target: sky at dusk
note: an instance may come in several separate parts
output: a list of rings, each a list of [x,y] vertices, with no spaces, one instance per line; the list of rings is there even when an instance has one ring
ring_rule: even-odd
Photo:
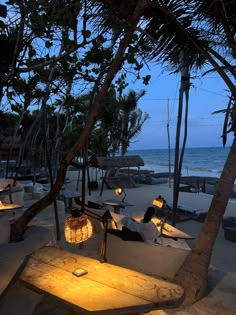
[[[171,75],[161,73],[160,67],[149,64],[150,70],[152,77],[148,85],[144,86],[141,82],[131,82],[126,90],[125,94],[132,89],[137,92],[143,89],[146,89],[146,94],[138,101],[138,106],[143,112],[147,112],[150,117],[144,124],[141,132],[132,142],[129,149],[168,149],[167,128],[167,118],[168,98],[169,100],[169,117],[170,145],[173,149],[175,145],[175,137],[177,118],[180,75]],[[222,146],[222,140],[221,138],[224,119],[224,114],[212,114],[213,112],[227,107],[229,93],[225,83],[220,79],[216,73],[212,72],[205,77],[191,80],[192,84],[190,91],[189,103],[188,138],[186,147],[209,147]],[[227,146],[230,146],[232,141],[232,135],[228,136]],[[5,3],[5,1],[0,0],[1,5]],[[150,74],[148,70],[145,74]]]
[[[150,119],[146,121],[139,136],[133,140],[129,149],[163,149],[168,148],[167,127],[167,118],[168,98],[169,100],[169,118],[170,144],[172,148],[175,146],[175,136],[177,119],[180,75],[158,74],[158,68],[154,66],[151,70],[152,76],[151,82],[148,86],[144,86],[140,83],[132,84],[127,88],[133,89],[138,92],[142,89],[146,89],[146,94],[139,100],[138,107],[144,112],[149,113]],[[224,114],[211,114],[214,112],[227,107],[228,99],[228,90],[224,82],[218,77],[216,73],[212,73],[205,77],[191,80],[192,86],[190,90],[189,108],[188,138],[186,147],[209,147],[222,146],[222,130],[224,119]],[[228,136],[227,146],[230,146],[232,141],[232,135]]]

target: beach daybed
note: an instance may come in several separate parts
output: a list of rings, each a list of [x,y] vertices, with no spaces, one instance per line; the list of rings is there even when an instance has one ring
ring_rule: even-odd
[[[234,217],[227,217],[229,218],[225,218],[222,223],[222,227],[224,230],[224,235],[225,239],[234,242],[236,242],[236,218]]]
[[[107,235],[107,261],[112,264],[113,264],[147,274],[149,275],[161,277],[169,280],[173,279],[176,273],[183,263],[191,250],[187,243],[184,239],[179,239],[175,240],[171,238],[161,237],[161,244],[148,243],[138,240],[134,234],[129,238],[127,235],[127,230],[122,232],[121,233],[125,216],[113,213],[111,213],[115,221],[118,228],[117,231],[113,224],[113,228]],[[123,232],[123,237],[117,236]]]

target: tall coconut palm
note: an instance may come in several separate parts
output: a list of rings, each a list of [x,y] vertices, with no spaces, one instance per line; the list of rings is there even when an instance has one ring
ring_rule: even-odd
[[[195,244],[192,252],[187,258],[184,264],[177,274],[175,279],[184,286],[187,294],[185,300],[185,304],[191,303],[202,297],[206,291],[208,269],[212,252],[217,235],[232,189],[236,175],[236,141],[234,139],[227,159],[222,172],[217,189],[214,195],[205,221]],[[230,78],[226,73],[227,72],[236,77],[235,72],[227,61],[217,51],[213,49],[211,45],[200,45],[199,40],[195,38],[191,37],[191,43],[193,47],[197,49],[202,56],[212,65],[226,83],[231,91],[233,101],[231,109],[231,130],[235,133],[235,106],[236,88]],[[223,19],[213,19],[214,22],[217,22],[218,28],[225,29],[225,34],[228,34],[224,36],[224,31],[222,34],[221,40],[230,37],[230,43],[228,47],[232,50],[232,36],[229,36],[229,32],[235,30],[235,20],[231,19],[231,23],[222,12],[225,12],[225,5],[228,5],[225,1],[218,2],[208,1],[209,8],[208,15],[210,19],[213,12],[218,14]],[[186,35],[186,30],[182,28],[183,34]],[[230,5],[226,8],[229,9],[233,5],[228,3]],[[222,67],[218,64],[222,63],[224,67]],[[215,10],[211,11],[213,6]],[[227,47],[226,41],[224,46]],[[235,48],[235,40],[233,45]],[[221,70],[224,68],[225,72]],[[206,5],[207,1],[204,2]],[[216,25],[215,23],[211,24]]]
[[[126,127],[125,132],[123,131],[122,135],[121,144],[121,154],[124,155],[126,154],[128,149],[130,145],[131,140],[135,139],[137,136],[141,131],[143,125],[149,118],[149,117],[148,113],[144,112],[144,113],[138,108],[137,108],[131,112],[129,116],[127,129]]]
[[[176,221],[176,214],[178,205],[179,189],[181,175],[184,153],[186,145],[187,137],[187,125],[188,119],[189,99],[190,79],[189,66],[185,63],[184,58],[184,52],[182,51],[180,56],[181,82],[179,92],[179,96],[177,126],[176,130],[175,149],[174,175],[173,203],[173,214],[172,223],[175,227]],[[185,116],[184,133],[180,156],[179,157],[180,143],[180,139],[181,125],[183,112],[184,94],[185,96],[185,100],[186,104],[185,109]]]
[[[177,67],[177,71],[179,71],[181,75],[181,79],[179,91],[178,113],[177,120],[176,134],[175,141],[175,150],[174,173],[174,178],[173,201],[173,213],[172,224],[175,225],[176,223],[176,214],[178,206],[179,191],[180,179],[181,179],[182,167],[184,156],[187,139],[188,129],[188,121],[189,101],[189,97],[191,85],[191,72],[202,68],[205,64],[205,59],[195,50],[186,49],[182,50],[178,53],[173,54],[174,50],[170,53],[170,61],[173,67]],[[182,145],[180,145],[182,123],[183,117],[184,115],[184,119],[183,136]],[[184,107],[184,101],[185,103],[185,110]]]
[[[145,95],[146,91],[143,90],[138,93],[134,91],[130,91],[127,96],[121,96],[118,101],[120,108],[121,131],[121,136],[120,140],[121,144],[121,154],[124,155],[126,153],[130,143],[130,140],[136,136],[141,130],[142,126],[149,117],[145,112],[143,115],[142,111],[137,108],[138,103],[139,99]]]
[[[178,47],[179,51],[189,48],[193,49],[206,60],[221,77],[224,80],[230,91],[234,100],[236,96],[236,88],[233,82],[232,77],[236,78],[236,72],[227,59],[230,59],[230,53],[235,56],[235,49],[236,45],[234,36],[236,27],[235,18],[230,12],[234,12],[236,4],[230,1],[213,1],[189,1],[188,3],[175,1],[171,1],[164,3],[160,1],[156,1],[150,9],[149,19],[142,37],[139,41],[143,40],[145,44],[147,55],[149,54],[150,60],[154,58],[159,61],[163,61],[174,50]],[[205,292],[208,271],[211,255],[216,238],[227,204],[232,188],[236,173],[235,146],[236,144],[234,140],[220,179],[220,183],[214,196],[206,219],[192,252],[188,257],[176,276],[176,280],[183,285],[186,291],[186,296],[185,303],[191,303],[202,297]],[[231,123],[233,132],[235,132],[235,103],[231,111],[233,120]],[[197,23],[197,16],[201,23]],[[224,194],[221,192],[224,186]],[[155,49],[150,49],[153,45]]]
[[[233,1],[216,1],[212,0],[204,1],[185,1],[167,1],[169,2],[157,1],[153,2],[145,16],[147,20],[145,24],[145,30],[139,38],[138,44],[142,47],[143,54],[150,60],[163,61],[176,47],[180,51],[184,51],[189,48],[193,49],[207,61],[225,82],[231,93],[235,103],[236,95],[236,87],[232,78],[236,79],[236,73],[235,69],[228,60],[231,56],[235,58],[236,54],[235,49],[236,45],[235,40],[235,33],[236,27],[235,16],[231,13],[236,11],[236,3]],[[213,198],[208,214],[193,250],[176,276],[176,280],[182,284],[186,290],[186,298],[185,303],[191,303],[202,297],[205,292],[207,281],[207,276],[211,255],[216,238],[227,204],[232,188],[234,182],[236,169],[235,151],[236,141],[234,140],[223,170],[217,190]],[[235,104],[231,110],[232,116],[231,129],[235,134],[236,126]]]
[[[205,29],[199,28],[199,35],[197,35],[197,30],[192,30],[181,23],[177,16],[169,12],[164,7],[163,12],[166,12],[171,24],[176,27],[182,36],[182,47],[184,42],[198,51],[213,67],[223,79],[231,92],[233,101],[231,111],[231,129],[235,134],[235,108],[236,88],[230,76],[236,77],[235,71],[221,52],[223,51],[234,52],[235,42],[232,35],[235,30],[235,17],[230,18],[224,13],[229,12],[236,6],[232,2],[222,1],[218,2],[214,1],[198,1],[198,14],[203,13],[205,17],[207,15],[212,24],[208,23],[209,33],[205,32]],[[236,140],[234,139],[220,178],[218,186],[209,209],[208,214],[192,251],[174,279],[185,287],[186,295],[185,304],[192,303],[201,298],[206,292],[208,270],[212,252],[216,238],[232,189],[236,174]],[[216,42],[216,34],[214,29],[221,30],[221,42]],[[214,35],[210,42],[210,34]],[[202,38],[208,39],[202,42]]]
[[[183,285],[187,293],[187,298],[184,304],[189,304],[201,298],[206,293],[208,270],[212,252],[217,235],[229,200],[236,176],[236,140],[235,136],[233,142],[223,168],[217,187],[213,197],[205,220],[203,224],[199,235],[190,254],[185,261],[183,265],[176,275],[175,280]],[[231,112],[235,111],[235,99],[232,105]],[[235,124],[235,117],[233,122],[232,120],[231,125]],[[234,126],[234,133],[236,130]]]
[[[141,130],[143,125],[148,118],[148,114],[142,112],[138,107],[138,100],[145,94],[144,90],[138,93],[134,91],[130,91],[128,95],[124,95],[117,98],[114,90],[110,91],[111,95],[106,99],[106,103],[101,115],[99,121],[100,128],[104,130],[104,137],[106,137],[108,143],[110,142],[111,150],[107,152],[113,156],[121,150],[121,154],[125,155],[130,144],[131,139],[135,138]]]
[[[114,88],[110,89],[109,94],[105,101],[105,106],[104,106],[100,116],[99,123],[99,128],[107,144],[107,150],[106,154],[110,155],[110,156],[114,157],[119,150],[120,140],[120,123],[119,116],[120,108],[117,99],[115,91]]]

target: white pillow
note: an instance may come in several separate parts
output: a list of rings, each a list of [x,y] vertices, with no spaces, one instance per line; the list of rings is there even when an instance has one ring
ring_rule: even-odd
[[[127,223],[126,227],[130,230],[134,232],[138,232],[139,234],[140,230],[140,226],[141,224],[135,221],[130,218]]]
[[[145,242],[154,242],[156,238],[157,238],[159,233],[155,225],[151,222],[147,223],[140,224],[140,232],[139,232]]]

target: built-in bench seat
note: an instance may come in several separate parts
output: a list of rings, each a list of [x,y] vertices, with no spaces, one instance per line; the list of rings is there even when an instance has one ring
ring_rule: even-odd
[[[174,276],[185,260],[191,251],[191,249],[184,239],[175,239],[163,237],[161,239],[160,244],[152,243],[146,243],[142,241],[124,239],[124,236],[122,230],[123,224],[127,217],[114,213],[110,213],[116,223],[109,226],[109,229],[113,229],[113,232],[107,234],[107,243],[106,254],[107,262],[113,264],[140,272],[150,275],[164,278],[169,280],[173,280]],[[101,215],[103,210],[92,210]]]
[[[55,243],[54,240],[55,238],[51,228],[49,228],[46,226],[30,226],[25,233],[23,241],[14,243],[5,243],[0,245],[0,252],[3,253],[0,257],[0,296],[5,291],[26,257],[27,256],[37,249],[50,244],[51,245]]]
[[[19,242],[9,242],[10,238],[10,224],[17,218],[18,214],[14,216],[9,212],[0,213],[0,252],[2,253],[0,256],[0,297],[8,287],[26,257],[36,250],[44,246],[49,245],[53,245],[56,243],[55,236],[55,229],[53,205],[50,205],[45,209],[36,217],[31,220],[25,233],[24,234],[24,239]],[[59,201],[58,202],[58,210],[60,214],[64,214],[64,203]],[[33,200],[34,203],[37,200]]]

